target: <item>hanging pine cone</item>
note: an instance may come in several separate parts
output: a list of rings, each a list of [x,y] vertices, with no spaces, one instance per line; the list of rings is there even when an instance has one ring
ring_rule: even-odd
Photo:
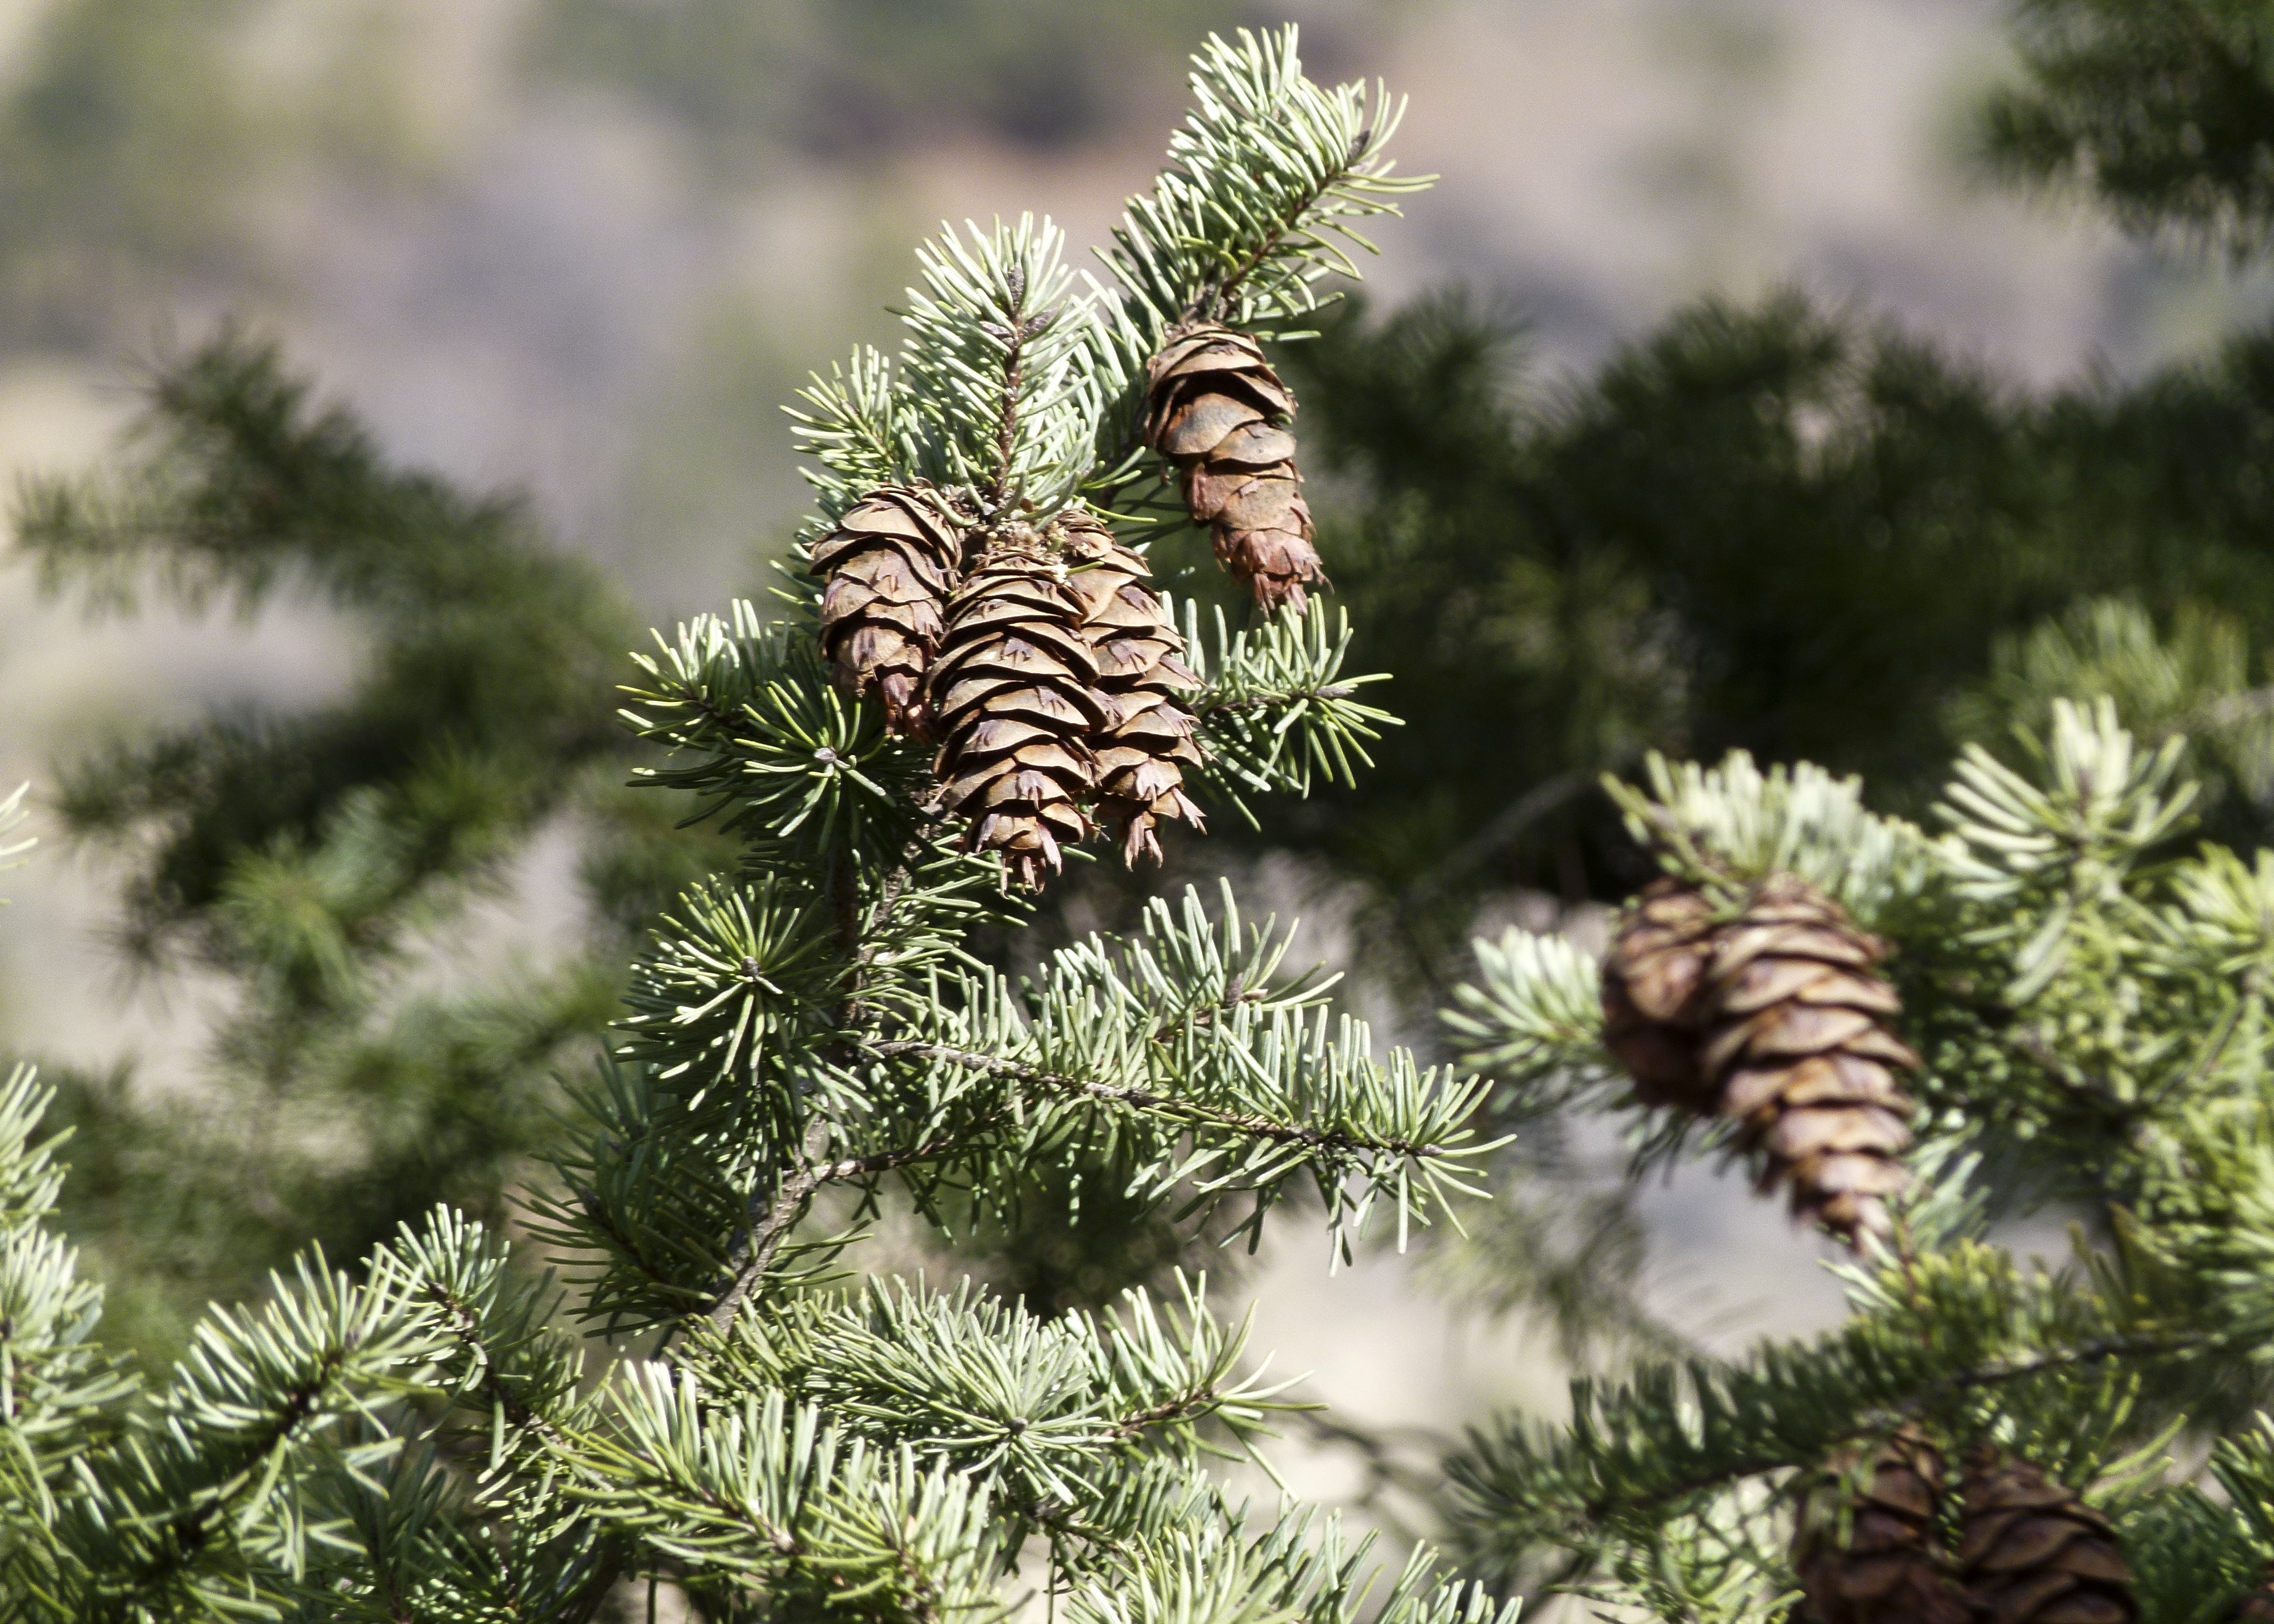
[[[1202,814],[1184,792],[1182,765],[1202,765],[1195,719],[1175,696],[1199,685],[1180,658],[1184,645],[1159,598],[1149,589],[1150,568],[1094,518],[1081,514],[1062,521],[1058,528],[1073,569],[1066,585],[1082,605],[1081,632],[1096,664],[1096,688],[1111,710],[1106,725],[1091,741],[1097,764],[1096,810],[1122,841],[1126,861],[1133,868],[1141,854],[1162,860],[1156,828],[1163,821],[1181,820],[1198,829],[1205,826]]]
[[[1738,1124],[1741,1147],[1766,1152],[1769,1186],[1788,1182],[1794,1212],[1849,1239],[1889,1228],[1885,1203],[1909,1182],[1901,1159],[1912,1142],[1907,1122],[1914,1105],[1896,1082],[1897,1071],[1916,1069],[1920,1061],[1884,1024],[1901,1012],[1900,998],[1876,970],[1886,944],[1854,926],[1840,906],[1796,876],[1778,874],[1758,886],[1740,916],[1717,932],[1706,985],[1707,1037],[1701,1058],[1721,1116]]]
[[[1285,604],[1302,613],[1306,585],[1325,580],[1295,462],[1296,439],[1282,425],[1295,413],[1296,402],[1250,335],[1213,322],[1173,334],[1149,366],[1146,443],[1179,469],[1188,512],[1195,523],[1209,526],[1217,559],[1269,610]]]
[[[955,530],[922,492],[903,486],[881,487],[843,515],[834,530],[812,548],[811,572],[826,579],[821,610],[821,643],[824,654],[834,663],[840,684],[857,695],[881,700],[891,732],[925,736],[928,725],[921,697],[925,673],[945,635],[944,606],[959,575],[961,543]]]
[[[2108,1520],[2034,1466],[1984,1449],[1970,1459],[1963,1486],[1961,1583],[1986,1624],[2134,1624],[2139,1616],[2129,1571]]]
[[[935,763],[943,808],[967,819],[966,850],[998,853],[1011,878],[1031,890],[1060,868],[1060,849],[1085,838],[1091,827],[1081,808],[1096,788],[1096,763],[1086,740],[1108,724],[1109,705],[1096,689],[1097,663],[1081,631],[1083,603],[1063,583],[1064,568],[1035,530],[1020,525],[996,539],[947,604],[945,635],[928,675],[924,696],[942,745]]]
[[[1788,1184],[1795,1213],[1849,1239],[1889,1227],[1885,1201],[1905,1187],[1911,1106],[1895,1075],[1920,1063],[1886,1026],[1901,1009],[1895,992],[1876,971],[1885,945],[1854,926],[1838,905],[1795,876],[1775,875],[1758,886],[1735,917],[1721,916],[1700,890],[1671,879],[1653,883],[1626,914],[1604,973],[1605,1042],[1634,1078],[1638,1099],[1703,1114],[1709,1109],[1736,1123],[1740,1148],[1766,1153],[1766,1188]]]
[[[1637,1096],[1646,1104],[1669,1106],[1701,1114],[1713,1109],[1714,1099],[1706,1082],[1699,1057],[1704,1040],[1703,985],[1713,950],[1713,907],[1698,890],[1665,876],[1646,886],[1622,918],[1601,978],[1606,1045],[1635,1080]]]
[[[1906,1427],[1885,1441],[1873,1463],[1869,1481],[1849,1507],[1826,1492],[1841,1486],[1845,1471],[1836,1471],[1803,1507],[1793,1557],[1806,1602],[1806,1614],[1818,1624],[1967,1624],[1970,1608],[1946,1570],[1936,1539],[1935,1522],[1945,1477],[1942,1456],[1916,1429]],[[1842,1511],[1851,1511],[1849,1538],[1843,1545],[1836,1538]]]

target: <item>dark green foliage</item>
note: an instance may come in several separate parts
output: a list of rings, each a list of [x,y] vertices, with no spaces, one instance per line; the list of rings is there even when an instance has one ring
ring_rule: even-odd
[[[2171,227],[2243,255],[2261,249],[2274,215],[2274,12],[2261,0],[2021,0],[2014,15],[2026,82],[1995,93],[1983,109],[1977,134],[1982,157],[1993,175],[2026,184],[2068,189],[2094,196],[2132,229]]]
[[[1316,848],[1368,885],[1424,966],[1449,948],[1478,887],[1517,882],[1577,897],[1622,891],[1638,872],[1593,782],[1653,748],[1804,759],[1867,774],[1881,803],[1916,812],[1931,795],[1950,735],[2003,737],[2005,711],[1952,703],[1983,681],[1994,645],[2096,594],[2117,592],[2195,627],[2211,603],[2245,625],[2274,619],[2263,448],[2274,443],[2274,337],[2253,335],[2127,392],[2099,381],[2032,398],[1892,329],[1819,310],[1788,293],[1746,310],[1711,301],[1680,314],[1582,384],[1555,389],[1526,374],[1518,325],[1458,298],[1428,300],[1372,325],[1355,306],[1329,318],[1323,339],[1284,351],[1306,401],[1305,438],[1338,477],[1322,544],[1359,635],[1352,657],[1391,672],[1404,726],[1371,748],[1383,771],[1321,798],[1275,837]],[[2230,801],[2224,832],[2255,827],[2253,808]],[[2249,675],[2220,653],[2224,692]]]
[[[493,1215],[512,1169],[546,1137],[554,1067],[612,1018],[627,933],[644,924],[652,898],[704,851],[619,816],[601,786],[624,771],[622,735],[606,723],[616,659],[630,640],[625,606],[590,568],[549,551],[517,501],[466,497],[435,477],[391,469],[346,413],[317,407],[268,348],[226,336],[159,370],[127,473],[107,484],[34,484],[18,505],[19,545],[49,590],[120,613],[153,591],[191,611],[225,604],[245,616],[276,600],[329,611],[359,646],[358,673],[343,697],[311,708],[231,711],[104,745],[64,767],[59,810],[71,835],[115,857],[124,873],[123,942],[149,968],[192,966],[228,977],[236,992],[193,1095],[153,1098],[128,1077],[63,1078],[64,1114],[86,1128],[99,1165],[71,1192],[72,1223],[95,1244],[139,1335],[162,1347],[203,1302],[241,1296],[313,1235],[340,1257],[360,1257],[408,1216],[451,1198]],[[587,851],[606,906],[597,932],[542,966],[438,985],[439,947],[547,820],[587,807],[595,814]]]

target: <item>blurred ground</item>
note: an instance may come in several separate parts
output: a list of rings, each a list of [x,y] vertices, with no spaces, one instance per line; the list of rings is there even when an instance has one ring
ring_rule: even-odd
[[[1401,141],[1406,168],[1443,179],[1385,233],[1384,297],[1460,282],[1506,298],[1530,318],[1550,365],[1577,369],[1701,291],[1752,294],[1787,280],[1894,318],[2038,384],[2098,365],[2128,375],[2195,349],[2274,303],[2267,284],[2126,244],[2097,222],[1973,191],[1955,159],[1958,109],[1999,67],[1994,7],[1975,0],[1306,0],[1266,13],[1192,0],[1135,6],[1025,0],[0,0],[0,476],[90,463],[125,417],[137,360],[230,317],[277,335],[402,455],[478,484],[524,485],[566,542],[606,560],[660,620],[750,588],[801,501],[779,410],[804,371],[890,327],[880,309],[909,275],[913,241],[942,217],[1047,211],[1093,241],[1151,172],[1181,94],[1180,49],[1205,26],[1302,17],[1315,71],[1379,71],[1415,102]],[[320,615],[284,609],[248,625],[145,620],[92,629],[18,570],[0,575],[0,785],[12,785],[91,732],[239,698],[290,701],[339,681],[355,654]],[[1552,1368],[1520,1332],[1464,1325],[1389,1259],[1330,1282],[1314,1237],[1284,1232],[1259,1278],[1257,1342],[1361,1421],[1445,1426],[1500,1400],[1553,1402]],[[56,851],[21,876],[0,943],[0,1029],[16,1047],[86,1058],[139,1050],[159,1077],[187,1075],[198,1021],[195,988],[118,1004],[94,876]],[[1772,1208],[1695,1174],[1659,1192],[1659,1279],[1682,1321],[1719,1345],[1829,1318],[1837,1296]],[[565,866],[548,846],[493,919],[491,951],[538,950],[562,917]]]

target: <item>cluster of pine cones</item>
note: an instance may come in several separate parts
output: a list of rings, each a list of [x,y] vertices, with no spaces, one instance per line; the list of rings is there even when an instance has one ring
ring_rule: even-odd
[[[1767,1185],[1788,1184],[1795,1214],[1849,1240],[1890,1230],[1886,1201],[1904,1189],[1912,1102],[1896,1079],[1920,1062],[1888,1026],[1901,1004],[1878,969],[1886,944],[1856,927],[1839,905],[1798,877],[1779,873],[1754,887],[1738,906],[1721,906],[1701,887],[1665,877],[1645,890],[1623,916],[1602,979],[1606,1045],[1632,1076],[1640,1101],[1735,1123],[1739,1149],[1764,1154]]]
[[[1943,1458],[1922,1433],[1907,1426],[1881,1446],[1854,1501],[1846,1507],[1822,1494],[1803,1507],[1793,1553],[1811,1624],[2135,1624],[2139,1615],[2129,1570],[2108,1520],[2031,1463],[1984,1448],[1969,1458],[1960,1491],[1957,1552],[1945,1551],[1938,1527],[1946,1491]],[[1849,1530],[1844,1543],[1836,1537],[1844,1508]]]
[[[1013,881],[1034,889],[1101,820],[1119,836],[1127,861],[1162,855],[1156,831],[1164,822],[1203,823],[1184,786],[1183,768],[1202,763],[1194,718],[1177,698],[1197,685],[1145,561],[1081,508],[1038,522],[1021,516],[986,523],[949,492],[888,485],[851,508],[811,552],[811,571],[825,579],[820,641],[844,688],[880,702],[892,732],[937,742],[937,808],[963,820],[967,850],[998,854]],[[1193,521],[1209,529],[1217,557],[1266,608],[1305,609],[1306,586],[1324,581],[1285,424],[1296,403],[1251,336],[1210,322],[1174,332],[1149,370],[1146,440],[1177,470]]]
[[[1164,821],[1203,822],[1184,789],[1183,767],[1201,763],[1194,718],[1177,699],[1197,685],[1146,564],[1092,515],[1073,509],[1039,525],[1018,518],[975,530],[940,492],[887,486],[850,509],[813,552],[813,570],[828,577],[821,611],[823,647],[847,688],[881,700],[892,731],[937,743],[936,808],[964,821],[967,849],[999,854],[1009,877],[1031,889],[1060,868],[1062,849],[1088,837],[1096,816],[1119,832],[1128,861],[1160,853],[1156,830]]]

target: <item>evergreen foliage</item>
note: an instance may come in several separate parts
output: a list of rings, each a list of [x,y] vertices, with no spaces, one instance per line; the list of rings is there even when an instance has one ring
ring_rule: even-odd
[[[317,406],[267,348],[228,335],[160,368],[126,469],[103,479],[28,485],[15,512],[18,547],[49,593],[76,595],[96,613],[128,613],[150,594],[191,613],[225,605],[245,616],[279,598],[330,612],[358,652],[353,684],[339,698],[295,711],[233,709],[97,746],[64,766],[56,809],[71,837],[113,857],[123,877],[122,946],[141,969],[215,973],[231,990],[194,1099],[151,1090],[132,1074],[56,1074],[58,1118],[85,1128],[87,1154],[65,1195],[72,1222],[116,1288],[115,1320],[153,1350],[170,1350],[207,1299],[243,1297],[312,1237],[340,1257],[357,1258],[440,1199],[463,1200],[496,1217],[502,1187],[544,1139],[550,1071],[563,1055],[593,1042],[612,1015],[626,938],[707,858],[697,842],[658,839],[668,824],[608,787],[626,754],[605,712],[627,610],[590,568],[553,552],[518,501],[467,497],[432,477],[394,470],[343,410]],[[596,932],[552,964],[437,985],[433,943],[461,925],[546,824],[573,810],[586,821]]]
[[[1993,174],[2029,184],[2082,191],[2105,203],[2128,227],[2169,227],[2243,255],[2262,250],[2274,210],[2274,65],[2268,57],[2272,20],[2257,0],[2195,0],[2172,6],[2145,0],[2022,0],[2014,17],[2027,82],[1994,94],[1983,111],[1978,132],[1982,156]]]
[[[2271,1555],[2251,1518],[2270,1487],[2229,1461],[2259,1460],[2265,1299],[2255,1260],[2266,1253],[2264,961],[2272,859],[2210,845],[2179,850],[2196,786],[2180,774],[2180,740],[2144,748],[2105,701],[2055,703],[2022,771],[1972,747],[1957,763],[1938,812],[1941,837],[1860,811],[1856,786],[1807,769],[1762,774],[1742,755],[1707,772],[1653,765],[1651,793],[1620,793],[1668,873],[1683,876],[1705,859],[1732,885],[1781,871],[1813,875],[1896,944],[1903,1032],[1926,1056],[1919,1121],[1928,1126],[1894,1238],[1844,1268],[1852,1316],[1836,1331],[1725,1360],[1641,1361],[1628,1375],[1577,1385],[1567,1426],[1511,1420],[1482,1428],[1450,1465],[1457,1544],[1482,1573],[1505,1583],[1542,1572],[1668,1617],[1779,1617],[1796,1583],[1788,1553],[1811,1471],[1908,1424],[1924,1427],[1953,1461],[1984,1444],[2031,1462],[2107,1511],[2135,1561],[2143,1617],[2223,1617]],[[1519,933],[1484,957],[1482,983],[1463,989],[1453,1031],[1526,1112],[1593,1096],[1627,1116],[1638,1162],[1670,1154],[1692,1125],[1641,1108],[1591,1031],[1585,960]],[[1990,1237],[1993,1218],[2052,1207],[2080,1214],[2074,1260],[2049,1270],[2028,1267]],[[2208,1447],[2234,1501],[2216,1507],[2194,1465]],[[1716,1131],[1698,1148],[1732,1148]]]
[[[1306,439],[1344,499],[1321,502],[1321,544],[1356,630],[1353,659],[1395,673],[1405,725],[1373,748],[1381,771],[1326,794],[1274,828],[1273,843],[1315,853],[1369,891],[1369,939],[1442,992],[1478,895],[1523,885],[1577,900],[1622,895],[1648,874],[1594,786],[1602,771],[1634,772],[1650,749],[1714,759],[1729,750],[1864,774],[1881,803],[1916,817],[1933,799],[1951,744],[1973,739],[2003,749],[2008,719],[2042,719],[2050,697],[2107,690],[2052,681],[2048,637],[2076,643],[2071,662],[2126,659],[2112,646],[2148,628],[2184,669],[2142,683],[2216,686],[2235,717],[2188,716],[2197,751],[2248,756],[2245,695],[2266,680],[2262,649],[2187,647],[2274,620],[2263,472],[2274,342],[2255,331],[2127,387],[2100,378],[2032,396],[1895,329],[1783,293],[1746,308],[1708,299],[1623,348],[1596,374],[1559,384],[1527,367],[1520,324],[1466,297],[1434,297],[1370,322],[1356,302],[1326,316],[1320,342],[1285,347],[1282,365],[1306,402]],[[2247,844],[2263,830],[2240,758],[2207,771],[2207,833]],[[2012,710],[2015,669],[2038,667],[2027,718]],[[2152,732],[2177,718],[2127,711],[2127,721]],[[2084,622],[2107,612],[2131,618],[2124,632]]]
[[[996,856],[967,852],[931,794],[926,750],[829,684],[809,592],[771,616],[745,602],[659,641],[626,710],[635,733],[667,750],[637,781],[730,833],[738,861],[681,891],[636,959],[613,1047],[534,1201],[532,1249],[562,1266],[565,1290],[514,1263],[492,1225],[439,1205],[335,1272],[312,1247],[256,1303],[210,1311],[168,1373],[134,1380],[92,1351],[97,1297],[51,1229],[59,1139],[32,1139],[47,1099],[22,1071],[0,1097],[1,1209],[10,1250],[5,1457],[27,1487],[5,1512],[13,1614],[29,1620],[591,1618],[665,1581],[710,1619],[998,1617],[1018,1600],[1020,1566],[1071,1618],[1133,1623],[1270,1619],[1480,1624],[1513,1613],[1419,1554],[1374,1597],[1366,1545],[1298,1507],[1256,1517],[1203,1469],[1209,1455],[1249,1452],[1283,1400],[1193,1281],[1108,1315],[1049,1318],[975,1289],[834,1275],[891,1191],[928,1220],[1013,1199],[1037,1169],[1078,1169],[1145,1214],[1230,1207],[1251,1234],[1299,1183],[1313,1191],[1337,1256],[1367,1228],[1434,1224],[1472,1189],[1484,1084],[1388,1050],[1330,1004],[1331,978],[1291,970],[1287,933],[1247,921],[1232,893],[1158,900],[1128,939],[1075,942],[1019,980],[970,951],[977,929],[1016,928],[1033,910]],[[259,593],[293,569],[369,615],[382,656],[363,690],[288,738],[207,727],[185,744],[234,793],[124,807],[79,789],[83,823],[147,831],[154,859],[138,895],[146,939],[226,959],[239,862],[293,863],[380,902],[335,936],[380,957],[415,899],[463,887],[574,784],[581,666],[562,660],[560,703],[508,730],[481,703],[484,649],[454,644],[453,585],[501,580],[531,618],[508,660],[581,652],[594,609],[574,573],[523,545],[509,515],[385,472],[339,419],[306,420],[286,389],[224,389],[222,434],[194,412],[125,493],[41,492],[28,507],[31,545],[58,570],[162,560],[180,589]],[[875,481],[937,481],[953,510],[1031,535],[1103,472],[1096,448],[1140,371],[1109,364],[1149,294],[1078,289],[1055,267],[1056,232],[1024,222],[935,244],[897,365],[868,356],[809,396],[825,515]],[[1302,79],[1291,30],[1203,51],[1196,128],[1298,160],[1285,174],[1189,161],[1168,186],[1216,236],[1163,289],[1186,311],[1254,277],[1243,312],[1268,320],[1308,306],[1320,232],[1367,183],[1376,147],[1354,138],[1356,92],[1323,93]],[[1378,722],[1341,669],[1347,634],[1321,614],[1195,640],[1204,791],[1252,798],[1348,771]],[[471,777],[497,797],[473,838],[436,849],[376,838]],[[263,778],[298,742],[355,739],[361,778]],[[208,808],[262,829],[254,858],[198,865]],[[298,1010],[339,994],[338,951],[260,994]],[[432,709],[431,749],[394,749],[404,691]],[[576,1326],[651,1341],[587,1372]],[[326,477],[281,491],[263,452]],[[416,684],[451,655],[465,680],[437,695]],[[265,362],[220,352],[201,365],[268,379]],[[410,853],[368,879],[373,851]]]

